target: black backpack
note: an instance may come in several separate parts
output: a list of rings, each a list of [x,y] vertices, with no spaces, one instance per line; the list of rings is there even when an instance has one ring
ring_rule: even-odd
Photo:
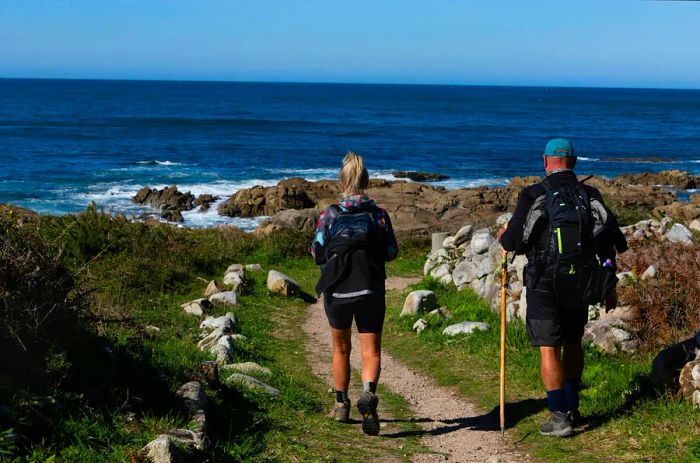
[[[339,236],[360,245],[364,244],[369,247],[375,243],[377,235],[376,224],[373,216],[372,211],[364,209],[349,211],[343,210],[337,205],[333,205],[340,213],[334,220],[328,230],[327,235],[327,243]]]
[[[597,264],[593,231],[595,222],[591,208],[590,197],[581,183],[552,186],[546,180],[542,183],[546,190],[544,203],[548,220],[548,229],[549,237],[545,253],[544,276],[552,280],[555,293],[574,292],[588,300],[587,292],[590,291],[591,278]]]

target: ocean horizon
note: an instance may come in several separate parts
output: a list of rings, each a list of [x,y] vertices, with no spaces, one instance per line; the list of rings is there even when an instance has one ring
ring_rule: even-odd
[[[451,178],[431,184],[452,188],[505,185],[516,175],[542,175],[541,154],[548,137],[561,136],[572,139],[579,155],[578,173],[611,176],[626,173],[679,169],[700,175],[700,90],[581,87],[531,87],[451,85],[238,82],[200,81],[29,79],[0,79],[0,203],[10,203],[48,214],[76,213],[92,202],[110,212],[137,215],[150,209],[133,204],[130,199],[142,186],[161,187],[172,185],[195,194],[211,193],[224,199],[240,189],[256,185],[273,185],[285,178],[298,176],[313,180],[336,177],[342,155],[350,149],[364,156],[373,178],[393,179],[395,169],[444,173]],[[256,220],[219,217],[214,206],[208,213],[185,212],[185,226],[201,226],[231,223],[250,229]]]

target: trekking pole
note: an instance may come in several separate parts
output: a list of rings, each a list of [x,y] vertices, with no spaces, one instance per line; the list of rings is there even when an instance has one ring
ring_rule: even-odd
[[[501,345],[500,356],[500,427],[503,436],[505,432],[505,363],[506,331],[506,324],[507,270],[507,251],[503,249],[502,256],[502,280],[501,285],[500,336]]]

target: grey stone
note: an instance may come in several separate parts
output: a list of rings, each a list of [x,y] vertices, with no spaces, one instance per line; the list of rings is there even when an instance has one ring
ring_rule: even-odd
[[[209,446],[209,442],[204,432],[200,431],[198,432],[187,429],[172,429],[164,433],[172,439],[182,445],[191,446],[197,449],[201,450],[205,449]]]
[[[220,365],[225,365],[231,362],[233,357],[233,344],[230,340],[226,339],[230,337],[227,336],[222,336],[218,341],[225,340],[228,342],[222,343],[218,342],[209,349],[210,354],[216,358],[216,362]]]
[[[181,305],[185,313],[195,316],[202,316],[211,306],[210,301],[204,298],[201,298],[185,303]]]
[[[255,264],[248,264],[244,266],[244,268],[246,271],[255,272],[261,272],[263,271],[263,267],[259,264],[257,263],[253,263]]]
[[[479,265],[476,276],[478,278],[482,278],[487,276],[493,272],[495,268],[494,267],[491,259],[483,259]]]
[[[237,291],[243,284],[244,279],[243,274],[243,270],[240,270],[240,272],[230,272],[226,274],[223,279],[223,284],[228,287],[233,291]]]
[[[609,353],[614,353],[620,350],[624,352],[631,353],[636,352],[639,347],[639,343],[630,332],[626,323],[620,320],[602,320],[597,320],[589,321],[585,328],[583,339],[585,341],[590,342],[603,351]]]
[[[245,267],[241,264],[235,263],[236,264],[231,264],[224,273],[225,274],[237,272],[240,272],[241,276],[243,276],[244,268]]]
[[[452,315],[448,308],[443,306],[437,309],[435,309],[429,312],[429,315],[438,317],[442,317],[448,319],[452,317]]]
[[[448,284],[452,282],[452,278],[451,269],[449,264],[443,264],[436,268],[431,271],[431,276],[440,282],[444,284]]]
[[[221,290],[216,282],[217,281],[211,280],[208,284],[204,291],[203,295],[206,299],[213,295],[217,293],[221,292]]]
[[[272,375],[272,371],[268,368],[262,366],[254,362],[244,362],[242,363],[238,363],[227,365],[222,368],[227,371],[231,371],[232,370],[241,373],[250,375],[252,374],[265,375],[267,376]]]
[[[256,378],[243,374],[239,373],[234,373],[227,379],[227,383],[232,384],[238,384],[251,389],[259,390],[263,391],[272,396],[277,396],[280,392],[279,390],[261,381]]]
[[[469,224],[460,228],[454,236],[455,239],[454,244],[458,247],[467,242],[471,239],[473,231],[473,226]]]
[[[445,248],[455,248],[455,240],[454,236],[448,236],[443,242],[442,247]]]
[[[479,322],[468,321],[464,322],[453,324],[447,327],[443,331],[443,335],[452,336],[459,334],[470,334],[476,331],[485,331],[490,329],[490,325],[484,322]]]
[[[203,339],[198,342],[197,346],[201,352],[210,349],[215,345],[216,345],[219,339],[227,333],[223,328],[220,327],[215,329],[204,337]]]
[[[234,291],[223,291],[225,292],[220,292],[210,296],[209,300],[212,304],[217,305],[229,306],[233,306],[237,305],[237,293]]]
[[[658,272],[656,266],[652,264],[644,271],[640,277],[641,280],[644,280],[656,278]]]
[[[207,399],[202,386],[198,381],[191,381],[184,384],[176,391],[176,396],[180,398],[182,403],[183,408],[185,408],[191,416],[200,410],[205,410],[207,406]]]
[[[664,234],[665,238],[669,241],[673,243],[678,243],[686,245],[692,245],[693,241],[692,236],[692,232],[686,227],[680,223],[676,223]]]
[[[161,329],[157,327],[152,325],[147,325],[144,329],[145,334],[151,337],[155,337],[157,336],[161,333]]]
[[[430,254],[429,255],[424,265],[424,275],[426,276],[435,268],[443,264],[452,262],[453,258],[451,254],[448,250],[442,248],[437,251]]]
[[[700,232],[700,219],[696,219],[689,223],[689,229],[698,232]]]
[[[219,317],[209,316],[204,320],[200,323],[199,328],[204,332],[216,330],[217,328],[221,328],[223,333],[231,332],[235,324],[235,317],[233,313],[229,312],[224,315]]]
[[[458,289],[463,289],[467,285],[477,278],[478,267],[470,260],[464,260],[456,265],[452,273],[452,278],[453,282]]]
[[[471,240],[471,247],[472,251],[476,254],[482,254],[487,252],[495,240],[487,231],[485,232],[478,232],[474,234]]]
[[[432,291],[424,290],[419,290],[409,293],[406,299],[400,317],[409,316],[413,316],[421,312],[432,310],[438,307],[436,296]]]
[[[288,296],[299,294],[300,290],[300,285],[294,280],[281,272],[274,270],[270,270],[267,279],[267,287],[269,291],[283,295]]]
[[[142,450],[149,462],[154,463],[183,463],[184,461],[182,454],[174,443],[166,435],[160,435],[154,440],[148,443]]]
[[[449,235],[449,233],[443,232],[432,233],[431,240],[431,252],[436,252],[441,249],[444,241]]]
[[[618,279],[618,287],[623,287],[628,285],[634,281],[635,280],[635,276],[633,272],[629,271],[623,271],[625,272],[621,272],[616,275]]]
[[[414,323],[414,324],[412,328],[416,333],[420,333],[421,332],[428,327],[428,323],[425,319],[421,318]]]
[[[501,227],[506,224],[510,221],[513,215],[513,214],[509,212],[503,214],[498,217],[496,221],[496,226]]]

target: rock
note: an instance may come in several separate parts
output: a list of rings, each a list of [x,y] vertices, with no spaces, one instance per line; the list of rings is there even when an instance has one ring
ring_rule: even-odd
[[[209,446],[209,442],[204,432],[197,432],[187,429],[173,429],[166,432],[166,435],[170,437],[173,440],[184,446],[191,446],[200,450],[205,449]]]
[[[673,223],[672,219],[669,217],[663,217],[660,222],[659,224],[660,234],[664,234],[669,231]]]
[[[414,324],[412,328],[416,333],[419,333],[429,326],[426,320],[422,318],[419,318]]]
[[[639,318],[635,310],[632,306],[627,305],[618,307],[606,313],[604,309],[600,311],[600,320],[612,320],[633,321]]]
[[[431,237],[432,242],[431,247],[431,253],[435,253],[442,249],[444,241],[449,235],[449,233],[443,232],[439,232],[437,233],[433,233]]]
[[[682,189],[691,189],[696,188],[697,184],[696,179],[686,171],[676,170],[668,170],[659,172],[648,172],[637,174],[624,174],[620,175],[615,178],[618,182],[633,184],[637,185],[654,186],[661,185],[666,186],[670,186]]]
[[[585,341],[590,342],[603,351],[609,353],[615,353],[619,350],[629,353],[633,353],[637,351],[639,347],[639,343],[629,331],[626,323],[620,320],[601,320],[588,321],[585,329],[583,339]]]
[[[653,279],[657,277],[657,273],[658,273],[657,269],[655,265],[650,265],[642,274],[640,277],[641,280]]]
[[[527,288],[523,287],[520,297],[518,311],[518,317],[524,320],[526,319],[527,311],[527,298],[526,294],[527,292]]]
[[[429,315],[433,316],[446,318],[448,319],[452,317],[451,313],[447,307],[440,307],[429,312]]]
[[[244,270],[252,272],[262,272],[263,270],[262,266],[259,264],[255,263],[253,264],[248,264],[244,266]]]
[[[450,178],[446,175],[438,173],[419,172],[413,171],[395,171],[391,174],[397,178],[406,178],[418,182],[424,182],[437,181],[449,179]]]
[[[211,296],[220,292],[221,292],[221,290],[216,282],[217,281],[211,280],[208,284],[204,291],[203,295],[205,298],[209,298]]]
[[[473,227],[471,224],[467,224],[459,229],[454,236],[455,240],[454,245],[458,247],[467,242],[471,239],[473,231]]]
[[[648,233],[643,230],[639,229],[639,230],[634,231],[631,236],[631,239],[634,240],[642,240],[646,238]]]
[[[131,199],[137,204],[147,205],[156,209],[161,209],[162,212],[161,217],[170,221],[182,222],[184,220],[181,213],[183,211],[188,211],[194,208],[195,197],[189,192],[185,193],[179,192],[176,186],[172,186],[160,190],[144,187]]]
[[[693,241],[692,236],[692,232],[686,227],[680,223],[676,223],[664,234],[665,238],[669,241],[675,243],[680,243],[686,245],[692,245]]]
[[[154,440],[148,443],[141,451],[146,457],[149,462],[154,463],[183,463],[184,461],[182,454],[174,443],[165,435],[160,435]]]
[[[495,240],[488,232],[478,232],[473,235],[471,242],[471,247],[472,251],[476,254],[483,254],[487,252]]]
[[[459,334],[470,334],[476,331],[486,331],[490,329],[490,324],[483,322],[477,322],[468,321],[464,322],[453,324],[447,327],[443,331],[443,335],[452,336]]]
[[[444,248],[454,248],[456,247],[455,242],[455,237],[451,236],[449,236],[443,241],[442,246]]]
[[[191,301],[181,305],[185,313],[195,316],[202,316],[210,307],[211,309],[211,304],[209,300],[204,298]]]
[[[232,384],[239,384],[251,389],[261,390],[272,396],[277,396],[280,392],[279,390],[253,377],[244,374],[238,373],[234,373],[227,379],[227,383]]]
[[[468,260],[464,260],[457,265],[454,269],[452,273],[452,278],[453,282],[458,289],[462,290],[470,283],[477,278],[478,268],[473,262]]]
[[[268,368],[262,366],[254,362],[242,362],[244,363],[239,363],[228,365],[222,368],[229,372],[231,370],[248,375],[252,374],[263,375],[272,375],[272,371]]]
[[[635,276],[633,272],[629,271],[624,271],[626,272],[621,272],[616,275],[618,279],[618,287],[622,287],[627,286],[635,281]]]
[[[175,222],[179,223],[184,222],[184,218],[180,210],[173,210],[167,209],[162,211],[160,217],[164,220],[171,222]]]
[[[452,283],[452,278],[451,269],[449,264],[443,264],[436,268],[431,271],[431,276],[438,281],[446,285]]]
[[[242,271],[240,272],[234,272],[228,273],[224,276],[223,280],[223,284],[228,287],[235,292],[239,290],[243,284],[243,280]]]
[[[424,290],[418,290],[409,293],[404,303],[402,311],[400,315],[401,317],[408,316],[413,316],[421,312],[433,310],[438,307],[435,295],[432,291]]]
[[[224,335],[219,338],[216,343],[211,347],[209,351],[211,355],[215,357],[218,364],[224,365],[229,363],[232,361],[234,348],[234,342],[232,336],[228,335]]]
[[[233,313],[229,312],[224,315],[219,317],[209,316],[199,324],[199,329],[205,332],[215,331],[213,330],[220,329],[224,333],[228,333],[232,331],[235,324],[235,317]]]
[[[427,276],[431,271],[433,269],[445,263],[450,263],[453,259],[451,252],[445,249],[441,248],[435,252],[431,253],[426,260],[426,262],[424,265],[424,275]]]
[[[156,337],[161,333],[161,329],[157,327],[152,325],[149,325],[144,328],[144,333],[150,337]]]
[[[491,259],[483,259],[479,265],[476,275],[477,278],[483,278],[494,272],[494,267]]]
[[[700,360],[694,360],[687,363],[682,369],[679,376],[679,380],[680,390],[685,400],[692,400],[695,391],[700,390]]]
[[[205,410],[207,406],[207,399],[202,386],[199,382],[191,381],[184,384],[176,391],[176,396],[180,398],[184,409],[187,410],[190,416],[200,410]]]
[[[199,365],[199,369],[204,379],[209,386],[213,388],[218,388],[220,381],[219,370],[218,366],[216,362],[208,361],[204,361]]]
[[[317,222],[320,215],[320,210],[313,208],[299,210],[293,209],[282,210],[278,212],[271,217],[261,222],[258,228],[271,226],[277,229],[290,229],[299,231],[308,235],[313,234]]]
[[[689,225],[689,229],[698,232],[700,232],[700,219],[694,219]],[[697,196],[700,197],[700,195]]]
[[[233,306],[237,305],[237,295],[236,291],[223,291],[215,294],[209,297],[209,301],[213,304],[219,306],[219,305],[228,306]]]
[[[505,213],[499,216],[496,221],[496,224],[499,228],[503,226],[508,223],[511,219],[513,215],[513,214],[509,212],[510,213]]]
[[[193,206],[199,206],[199,212],[207,212],[210,208],[211,204],[220,199],[218,196],[214,196],[210,194],[202,194],[194,200]]]
[[[292,296],[300,293],[300,285],[294,280],[281,272],[274,270],[270,270],[267,279],[267,287],[269,291],[286,296]]]

